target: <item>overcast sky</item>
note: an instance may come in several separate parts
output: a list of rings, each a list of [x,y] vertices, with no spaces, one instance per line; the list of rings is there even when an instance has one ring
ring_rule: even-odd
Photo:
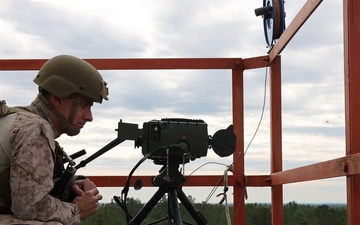
[[[61,54],[69,54],[84,58],[143,58],[232,57],[247,58],[265,55],[268,51],[263,33],[262,18],[255,16],[254,9],[262,6],[262,0],[202,0],[112,1],[64,0],[60,1],[40,0],[0,0],[0,24],[2,31],[0,38],[0,59],[49,58]],[[344,125],[344,107],[342,1],[324,1],[282,53],[283,163],[284,170],[345,156]],[[209,71],[176,70],[160,71],[127,71],[100,71],[108,84],[110,91],[110,101],[93,106],[94,122],[87,124],[78,137],[60,136],[59,141],[69,154],[85,148],[88,156],[117,137],[116,127],[120,119],[126,122],[138,124],[141,129],[143,123],[153,119],[176,118],[203,119],[208,125],[209,135],[232,124],[231,72],[223,70]],[[250,143],[260,119],[266,90],[266,102],[264,116],[259,130],[246,153],[245,159],[246,167],[244,173],[250,175],[270,173],[268,79],[265,87],[266,68],[245,71],[245,147]],[[284,202],[295,201],[301,203],[346,203],[345,177],[286,185],[284,187]],[[127,140],[77,172],[86,175],[127,175],[142,155],[140,149],[134,149],[134,143]],[[6,99],[8,105],[27,105],[36,97],[37,87],[32,81],[37,71],[0,71],[0,99]],[[209,150],[208,155],[185,165],[187,175],[205,163],[212,162],[230,165],[233,157],[221,158]],[[270,188],[249,188],[247,202],[271,202]],[[289,0],[285,2],[286,24],[290,23],[306,1],[302,0]],[[138,175],[157,175],[160,167],[148,159],[134,174]],[[185,193],[194,197],[197,202],[204,201],[212,188],[185,188]],[[222,174],[225,166],[217,164],[207,164],[193,174]],[[138,197],[144,202],[157,189],[145,188],[136,192],[131,190],[128,197]],[[123,187],[115,188],[100,188],[105,202],[109,202],[113,195],[119,195]],[[221,200],[214,196],[209,202],[217,202]],[[222,191],[221,186],[216,194]]]

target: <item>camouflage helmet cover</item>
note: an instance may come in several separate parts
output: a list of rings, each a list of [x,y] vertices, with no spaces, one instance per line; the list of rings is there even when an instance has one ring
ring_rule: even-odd
[[[68,55],[59,55],[48,60],[41,68],[33,81],[40,87],[60,98],[64,98],[68,97],[72,94],[77,93],[81,94],[91,99],[96,102],[101,103],[103,99],[108,100],[108,88],[106,87],[107,83],[103,79],[100,73],[89,63],[79,58]]]

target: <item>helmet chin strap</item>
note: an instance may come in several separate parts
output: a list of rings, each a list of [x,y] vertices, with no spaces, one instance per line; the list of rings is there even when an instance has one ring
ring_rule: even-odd
[[[80,104],[81,96],[79,95],[75,95],[74,103],[72,108],[68,119],[67,119],[62,115],[60,114],[58,110],[56,110],[52,103],[42,95],[40,95],[41,98],[49,110],[53,112],[56,117],[58,118],[61,123],[65,128],[66,134],[70,136],[74,136],[80,133],[80,129],[76,128],[72,123],[75,113],[77,109]]]
[[[68,117],[67,124],[67,134],[71,136],[74,136],[80,133],[80,129],[77,129],[72,123],[72,121],[76,112],[78,108],[81,103],[81,96],[80,94],[76,94],[74,100],[72,108],[70,112],[69,119]]]

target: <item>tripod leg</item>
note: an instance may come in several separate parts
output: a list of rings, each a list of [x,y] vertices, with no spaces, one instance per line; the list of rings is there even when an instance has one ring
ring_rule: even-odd
[[[199,225],[208,225],[208,221],[207,220],[202,213],[197,210],[189,200],[180,187],[177,193],[177,196],[180,200],[189,213],[196,222]]]
[[[169,224],[180,225],[182,225],[182,221],[180,212],[180,208],[177,197],[177,192],[175,188],[170,188],[168,194],[168,206]]]
[[[154,207],[158,202],[164,195],[167,192],[163,189],[165,188],[159,188],[157,191],[151,198],[143,207],[131,221],[130,224],[133,225],[138,225],[145,219],[148,214]]]

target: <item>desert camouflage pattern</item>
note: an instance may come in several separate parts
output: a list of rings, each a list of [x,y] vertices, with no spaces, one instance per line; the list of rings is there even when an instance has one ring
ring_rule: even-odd
[[[49,225],[63,225],[62,223],[54,221],[45,222],[33,221],[26,221],[17,219],[12,215],[0,215],[0,224],[13,225]]]
[[[51,125],[49,111],[42,101],[39,95],[26,109],[31,112],[20,112],[0,117],[0,122],[1,132],[6,134],[0,134],[0,178],[5,177],[9,176],[10,181],[7,185],[2,179],[0,182],[0,190],[10,188],[11,192],[11,210],[14,215],[0,215],[0,224],[56,224],[73,225],[80,224],[80,217],[78,208],[75,204],[64,202],[49,195],[50,190],[53,188],[53,175],[55,156],[55,139],[60,135]],[[0,208],[9,208],[9,199],[0,195]],[[6,170],[10,171],[10,175]],[[8,159],[8,164],[5,163]]]

